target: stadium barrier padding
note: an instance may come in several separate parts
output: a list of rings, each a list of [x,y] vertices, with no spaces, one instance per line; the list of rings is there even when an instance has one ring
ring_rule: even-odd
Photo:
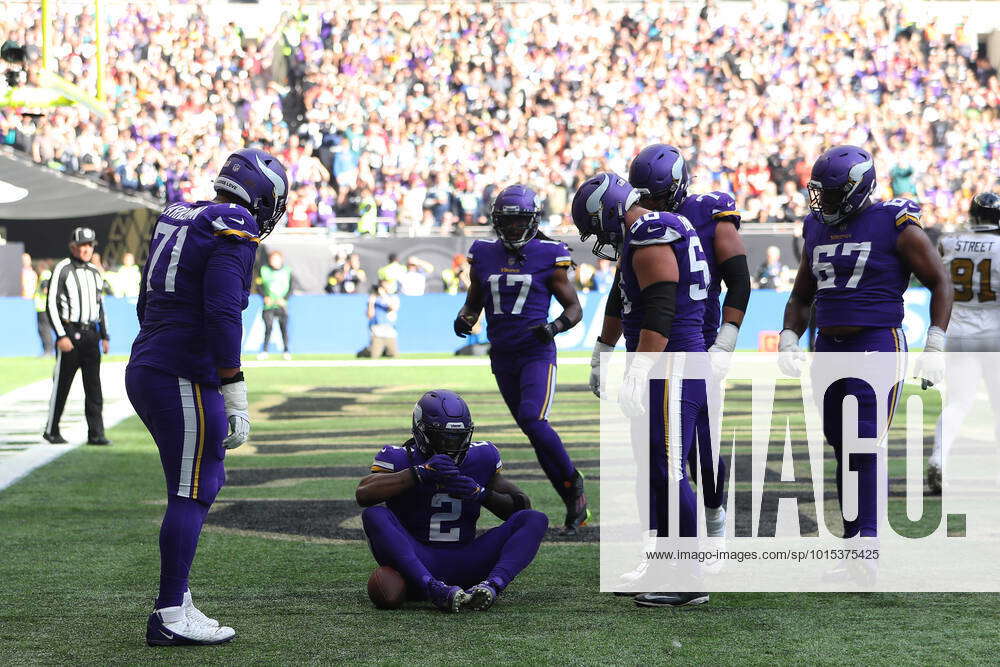
[[[368,344],[367,295],[303,295],[291,297],[289,304],[289,334],[292,353],[355,353]],[[417,297],[402,297],[397,324],[400,352],[451,353],[466,343],[453,334],[452,321],[464,301],[464,295],[430,294]],[[6,324],[0,356],[35,356],[42,352],[36,329],[36,313],[32,300],[13,297],[0,298],[0,317]],[[755,289],[738,340],[738,349],[757,350],[762,332],[778,332],[789,293]],[[580,325],[558,336],[556,340],[560,350],[590,351],[601,329],[606,295],[595,293],[579,294],[585,315]],[[109,298],[105,300],[112,354],[128,354],[138,328],[134,299]],[[929,292],[923,288],[911,288],[906,292],[904,328],[910,347],[922,347],[929,320]],[[254,294],[244,315],[244,352],[258,352],[263,338],[262,300]],[[280,351],[275,342],[280,340],[276,326],[272,338],[271,352]],[[560,306],[553,300],[552,317],[560,312]]]

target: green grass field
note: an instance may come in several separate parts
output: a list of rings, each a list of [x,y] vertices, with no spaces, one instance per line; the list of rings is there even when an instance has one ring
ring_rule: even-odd
[[[446,385],[465,394],[477,422],[477,436],[500,444],[507,472],[558,525],[564,510],[538,468],[532,450],[507,415],[486,367],[438,368],[248,369],[254,425],[253,441],[227,458],[228,482],[209,518],[190,580],[201,609],[238,629],[237,639],[227,646],[199,649],[153,649],[144,645],[145,620],[156,593],[158,562],[157,535],[164,504],[163,479],[155,448],[136,417],[112,429],[113,448],[78,448],[0,493],[0,664],[130,664],[155,661],[170,664],[281,664],[349,662],[382,663],[638,664],[673,661],[720,664],[915,664],[995,662],[1000,606],[995,595],[809,594],[713,594],[709,605],[685,610],[638,609],[630,600],[598,592],[598,549],[595,527],[580,541],[547,540],[536,559],[489,612],[446,615],[418,602],[396,611],[377,611],[366,598],[365,581],[375,564],[364,541],[352,492],[379,447],[407,438],[412,402],[430,386]],[[585,475],[598,478],[598,405],[585,386],[587,366],[563,366],[552,419]],[[0,378],[33,381],[35,363],[0,361]],[[593,508],[599,506],[599,485],[593,480],[587,489]]]

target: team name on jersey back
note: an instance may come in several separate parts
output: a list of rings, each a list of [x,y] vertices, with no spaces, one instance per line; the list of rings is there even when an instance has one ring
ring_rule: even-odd
[[[572,263],[571,255],[565,244],[559,241],[535,238],[526,243],[518,253],[507,250],[500,241],[475,241],[467,253],[473,272],[473,279],[478,282],[484,296],[484,309],[487,321],[487,334],[494,352],[515,352],[528,346],[535,347],[539,345],[531,332],[532,328],[548,321],[552,293],[548,283],[553,271],[570,267]]]
[[[817,326],[855,326],[896,328],[901,326],[903,315],[903,295],[908,285],[911,270],[897,251],[897,238],[910,225],[919,226],[920,206],[907,198],[874,203],[842,224],[831,226],[819,222],[811,214],[806,217],[803,230],[804,244],[803,253],[811,268],[817,284],[815,301]]]
[[[640,286],[631,262],[637,249],[652,245],[670,245],[676,253],[679,274],[675,314],[666,351],[705,351],[703,330],[705,305],[711,280],[711,273],[702,244],[691,222],[682,216],[664,212],[651,212],[638,219],[626,230],[620,265],[622,302],[622,326],[628,351],[633,351],[637,348],[644,313]]]

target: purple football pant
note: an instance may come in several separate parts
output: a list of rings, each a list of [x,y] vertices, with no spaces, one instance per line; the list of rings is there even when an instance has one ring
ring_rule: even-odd
[[[559,436],[549,423],[548,416],[555,394],[557,370],[554,353],[546,350],[544,355],[533,355],[529,353],[519,356],[491,356],[492,369],[502,396],[517,424],[528,438],[535,451],[541,467],[552,485],[561,496],[569,489],[575,476],[576,469]]]
[[[126,371],[126,387],[129,399],[157,445],[167,485],[167,506],[159,537],[161,562],[160,589],[155,608],[179,606],[188,585],[188,578],[203,523],[209,509],[225,479],[223,460],[225,451],[221,443],[228,431],[222,395],[216,386],[194,383],[149,367],[129,365]]]
[[[700,480],[705,508],[721,508],[725,501],[725,485],[728,467],[722,454],[721,439],[719,456],[715,455],[712,450],[712,432],[718,432],[722,406],[722,390],[719,382],[710,382],[711,390],[718,395],[716,400],[717,412],[713,415],[709,415],[707,401],[705,411],[699,414],[696,423],[697,447],[692,447],[688,459],[691,475],[697,484]]]
[[[843,507],[843,446],[842,427],[843,403],[846,396],[854,395],[858,402],[858,436],[862,438],[878,438],[877,399],[869,384],[858,379],[844,378],[831,383],[826,389],[822,402],[824,436],[834,450],[836,461],[836,481],[839,504]],[[859,492],[857,518],[844,521],[844,537],[877,537],[878,505],[878,461],[875,453],[851,453],[848,470],[857,473]],[[905,364],[906,342],[902,329],[872,328],[852,336],[836,337],[819,334],[816,340],[816,352],[902,352],[900,363]],[[902,392],[902,382],[892,387],[887,403],[889,412],[887,426],[891,424],[894,412]]]
[[[516,511],[501,525],[491,529],[465,544],[446,543],[438,544],[420,542],[407,531],[393,512],[382,504],[364,509],[362,513],[363,526],[373,554],[378,564],[394,567],[406,579],[409,599],[424,599],[427,594],[427,583],[431,578],[466,588],[488,580],[502,590],[524,569],[532,562],[548,527],[548,519],[544,513],[529,509]]]
[[[706,411],[707,400],[705,382],[701,380],[683,380],[678,377],[671,380],[649,380],[649,411],[646,417],[639,418],[648,420],[649,471],[650,486],[649,491],[648,524],[650,530],[656,530],[658,536],[664,537],[669,535],[669,505],[668,482],[678,486],[679,511],[679,536],[684,537],[697,536],[697,500],[687,475],[687,464],[694,446],[698,421]],[[640,446],[642,429],[633,425],[633,446]]]

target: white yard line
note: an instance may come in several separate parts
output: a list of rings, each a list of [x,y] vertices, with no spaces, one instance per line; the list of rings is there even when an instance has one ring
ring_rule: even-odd
[[[83,414],[83,398],[82,379],[79,372],[70,393],[61,422],[61,433],[69,442],[64,445],[50,445],[40,437],[45,427],[52,384],[52,379],[38,381],[0,396],[0,491],[37,469],[87,441],[87,426]],[[124,392],[124,362],[105,362],[101,370],[104,404],[103,417],[107,430],[135,413]]]
[[[277,360],[255,361],[246,361],[242,363],[242,368],[336,368],[359,367],[425,367],[490,366],[489,357],[479,357],[477,358],[419,359],[380,359],[376,360],[366,359],[342,360],[294,360],[289,361]],[[590,359],[586,357],[569,357],[558,359],[558,365],[589,365]]]

